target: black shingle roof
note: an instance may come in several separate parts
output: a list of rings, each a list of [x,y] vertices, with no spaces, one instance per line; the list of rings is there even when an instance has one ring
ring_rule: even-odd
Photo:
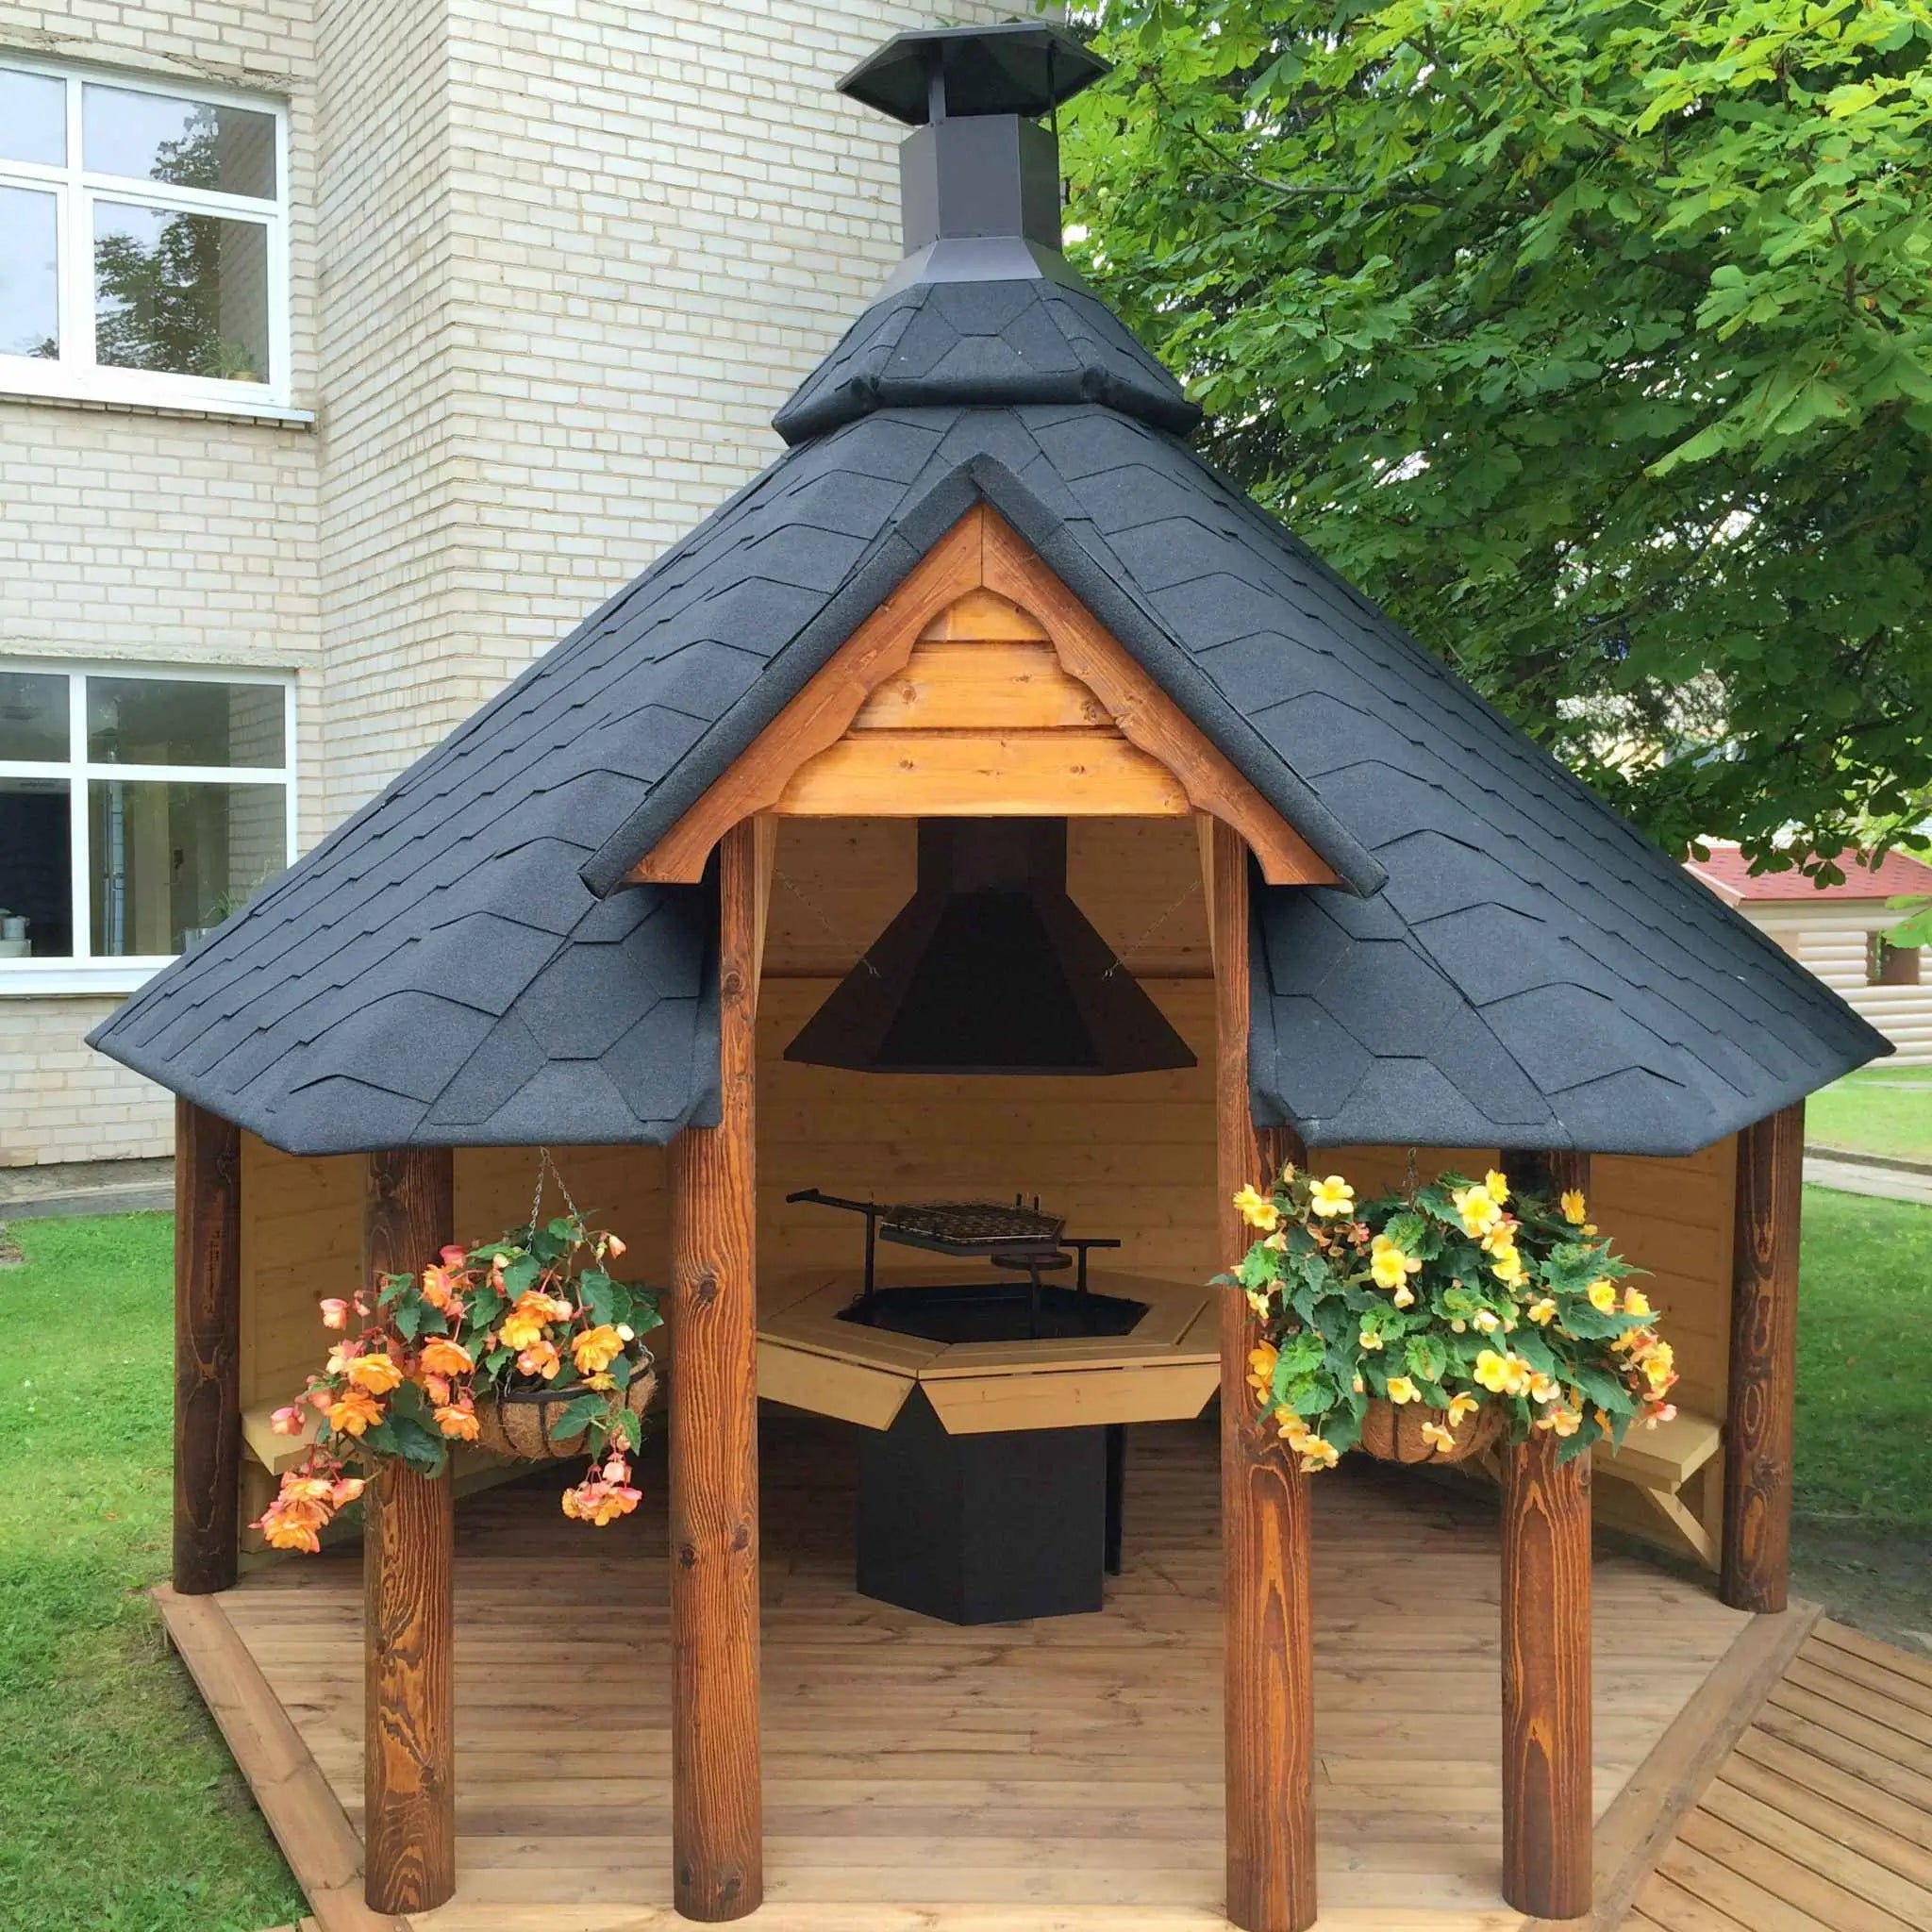
[[[1343,888],[1257,891],[1253,1077],[1257,1120],[1295,1124],[1309,1141],[1688,1153],[1890,1049],[1847,1006],[1633,830],[1177,439],[1189,406],[1092,299],[1039,283],[924,286],[871,309],[778,419],[795,446],[228,924],[158,977],[92,1036],[102,1050],[296,1153],[395,1145],[655,1141],[716,1116],[716,1032],[706,888],[621,888],[624,875],[974,500],[989,499],[1345,882]]]

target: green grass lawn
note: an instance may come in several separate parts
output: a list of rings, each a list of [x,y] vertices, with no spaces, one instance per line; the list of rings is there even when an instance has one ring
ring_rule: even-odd
[[[1805,1192],[1796,1417],[1795,1507],[1804,1519],[1855,1525],[1877,1535],[1932,1538],[1932,1208],[1808,1187]]]
[[[1814,1095],[1807,1102],[1806,1133],[1807,1143],[1932,1163],[1932,1067],[1889,1070],[1882,1064],[1852,1074]]]
[[[28,1221],[14,1227],[26,1265],[0,1270],[0,1925],[42,1932],[256,1932],[298,1917],[301,1900],[183,1671],[166,1650],[145,1592],[168,1566],[171,1343],[169,1218],[143,1214],[93,1221]],[[1799,1516],[1830,1537],[1825,1590],[1862,1588],[1861,1574],[1932,1537],[1932,1208],[1807,1190],[1797,1437]]]
[[[144,1215],[13,1224],[26,1264],[0,1270],[0,1925],[37,1932],[256,1932],[297,1918],[302,1901],[218,1736],[164,1641],[146,1591],[168,1570],[171,1434],[171,1218]]]

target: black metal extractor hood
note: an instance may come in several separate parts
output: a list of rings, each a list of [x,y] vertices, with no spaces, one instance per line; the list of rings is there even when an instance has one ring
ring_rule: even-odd
[[[1067,827],[1064,819],[923,819],[918,829],[918,887],[913,896],[788,1046],[788,1060],[878,1073],[1115,1074],[1193,1066],[1195,1058],[1066,892]]]

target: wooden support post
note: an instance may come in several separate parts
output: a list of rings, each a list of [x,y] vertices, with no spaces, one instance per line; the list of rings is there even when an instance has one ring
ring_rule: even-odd
[[[1592,1895],[1591,1457],[1584,1453],[1559,1464],[1560,1439],[1552,1432],[1534,1432],[1528,1441],[1504,1450],[1502,1589],[1504,1899],[1533,1918],[1566,1920],[1590,1912]],[[1515,1190],[1589,1191],[1588,1155],[1504,1152],[1500,1158]]]
[[[1804,1111],[1801,1102],[1742,1131],[1738,1145],[1720,1596],[1731,1607],[1760,1613],[1784,1611],[1788,1597]]]
[[[175,1104],[175,1461],[173,1585],[179,1595],[212,1593],[231,1587],[237,1578],[242,1423],[240,1391],[240,1131],[234,1124],[183,1098]]]
[[[721,1122],[714,1128],[687,1128],[673,1142],[671,1164],[672,1283],[669,1402],[670,1607],[673,1651],[673,1820],[675,1904],[680,1915],[704,1922],[735,1919],[757,1909],[762,1899],[762,1813],[759,1722],[758,1507],[755,1298],[754,1048],[761,871],[758,834],[748,820],[726,833],[719,844]]]
[[[364,1882],[366,1904],[376,1912],[401,1914],[430,1910],[449,1899],[456,1884],[453,1546],[454,1508],[451,1474],[428,1480],[397,1463],[388,1463],[365,1497],[365,1779]],[[402,1150],[371,1154],[368,1163],[363,1244],[365,1282],[384,1274],[415,1273],[433,1260],[453,1234],[453,1158],[449,1150]]]
[[[1226,1854],[1226,1916],[1241,1932],[1305,1932],[1316,1917],[1312,1641],[1309,1564],[1311,1513],[1308,1485],[1271,1426],[1260,1420],[1246,1376],[1260,1327],[1239,1291],[1226,1291],[1221,1304]],[[1217,993],[1217,1178],[1223,1247],[1229,1266],[1244,1254],[1252,1237],[1230,1202],[1243,1183],[1260,1184],[1277,1148],[1262,1148],[1253,1125],[1248,1068],[1250,981],[1248,852],[1237,834],[1214,821],[1208,829],[1208,858]]]

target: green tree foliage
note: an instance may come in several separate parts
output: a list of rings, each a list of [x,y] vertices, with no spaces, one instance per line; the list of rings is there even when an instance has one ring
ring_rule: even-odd
[[[1760,855],[1782,825],[1823,849],[1924,813],[1932,789],[1932,3],[1909,0],[1107,0],[1093,25],[1117,71],[1064,117],[1085,267],[1211,411],[1211,454],[1500,705],[1668,845],[1733,835]]]

